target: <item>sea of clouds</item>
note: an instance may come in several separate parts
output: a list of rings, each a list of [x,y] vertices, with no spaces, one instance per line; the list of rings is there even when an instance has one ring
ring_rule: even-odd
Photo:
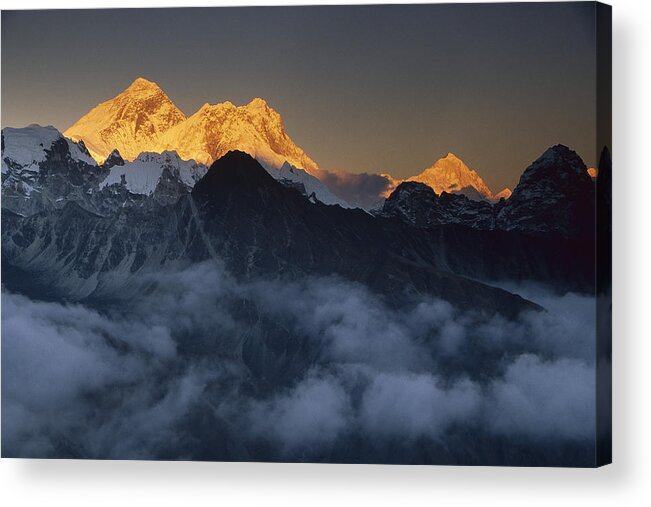
[[[547,311],[523,313],[517,321],[456,308],[441,300],[427,298],[403,308],[391,307],[383,298],[360,285],[333,278],[309,278],[296,282],[269,280],[239,283],[214,263],[204,263],[182,271],[141,278],[140,297],[91,305],[38,301],[4,290],[2,294],[2,456],[152,459],[272,460],[358,462],[501,464],[587,464],[594,451],[595,399],[595,298],[571,293],[559,295],[533,284],[502,285],[543,306]]]

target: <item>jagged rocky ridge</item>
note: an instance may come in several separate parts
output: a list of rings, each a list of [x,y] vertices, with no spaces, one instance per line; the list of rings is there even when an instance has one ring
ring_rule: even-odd
[[[184,160],[174,151],[165,151],[161,153],[144,152],[131,161],[125,161],[117,149],[113,150],[99,166],[88,152],[83,141],[76,142],[66,138],[53,127],[31,126],[23,129],[5,128],[2,132],[2,179],[3,207],[22,215],[29,215],[38,211],[62,206],[68,201],[75,201],[86,209],[103,214],[115,207],[143,203],[143,196],[154,196],[153,201],[163,204],[175,202],[180,196],[189,192],[197,181],[207,172],[208,167],[192,160]],[[319,180],[302,170],[285,163],[280,169],[268,169],[269,173],[282,184],[297,189],[313,202],[319,201],[328,204],[337,204],[348,207],[346,203],[335,196]],[[7,149],[3,146],[6,139]]]
[[[573,151],[562,145],[556,145],[546,151],[525,170],[512,195],[507,199],[501,199],[496,203],[473,200],[465,196],[443,192],[438,196],[429,186],[415,182],[403,182],[388,198],[379,212],[380,216],[398,219],[418,227],[426,227],[448,224],[458,224],[481,230],[501,230],[541,237],[593,241],[595,222],[595,193],[594,184],[579,156]]]

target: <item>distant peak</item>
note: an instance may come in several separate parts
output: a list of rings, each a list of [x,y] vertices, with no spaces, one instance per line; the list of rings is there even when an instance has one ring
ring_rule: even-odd
[[[258,97],[254,97],[249,103],[248,106],[253,107],[268,107],[268,103],[262,98]]]
[[[141,87],[145,86],[146,87],[158,86],[157,84],[151,81],[141,77],[139,77],[134,80],[130,86],[137,86]]]
[[[160,87],[156,83],[141,77],[138,77],[130,84],[127,90],[131,91],[154,90],[160,90]]]
[[[466,170],[466,169],[472,171],[460,157],[449,151],[446,156],[440,159],[435,162],[434,166],[437,166],[437,164],[444,163],[445,166],[451,164],[460,168]]]
[[[567,146],[561,144],[557,144],[547,149],[535,162],[537,165],[552,165],[556,164],[560,161],[565,161],[578,164],[576,166],[584,166],[584,163],[578,154]]]
[[[469,167],[452,152],[448,152],[446,156],[440,158],[418,175],[408,178],[408,180],[421,182],[429,186],[438,194],[445,192],[456,194],[463,194],[473,200],[490,199],[494,196],[491,191],[476,171]]]
[[[546,155],[560,155],[562,156],[573,155],[576,153],[568,147],[562,144],[557,144],[550,147],[543,153],[543,157]]]

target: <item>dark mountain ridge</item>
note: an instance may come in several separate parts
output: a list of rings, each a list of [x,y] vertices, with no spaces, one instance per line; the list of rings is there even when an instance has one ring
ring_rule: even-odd
[[[69,203],[62,208],[25,217],[14,214],[3,214],[3,244],[6,263],[50,279],[73,299],[105,296],[129,286],[135,273],[165,269],[212,259],[222,263],[237,276],[245,279],[262,276],[295,279],[308,275],[337,276],[363,284],[395,300],[404,300],[425,294],[446,299],[456,305],[509,315],[537,307],[519,297],[460,276],[445,267],[436,242],[416,228],[408,227],[397,221],[374,218],[363,211],[312,203],[295,190],[278,184],[252,157],[240,152],[231,152],[215,163],[193,190],[173,205],[159,207],[153,212],[147,207],[122,207],[112,216],[102,216],[87,211],[77,204]]]

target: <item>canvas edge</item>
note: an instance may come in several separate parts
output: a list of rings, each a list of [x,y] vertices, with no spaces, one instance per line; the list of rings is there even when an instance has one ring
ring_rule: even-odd
[[[595,1],[596,60],[596,159],[600,161],[596,187],[596,356],[596,401],[595,466],[599,467],[612,463],[612,172],[612,28],[612,6]]]

